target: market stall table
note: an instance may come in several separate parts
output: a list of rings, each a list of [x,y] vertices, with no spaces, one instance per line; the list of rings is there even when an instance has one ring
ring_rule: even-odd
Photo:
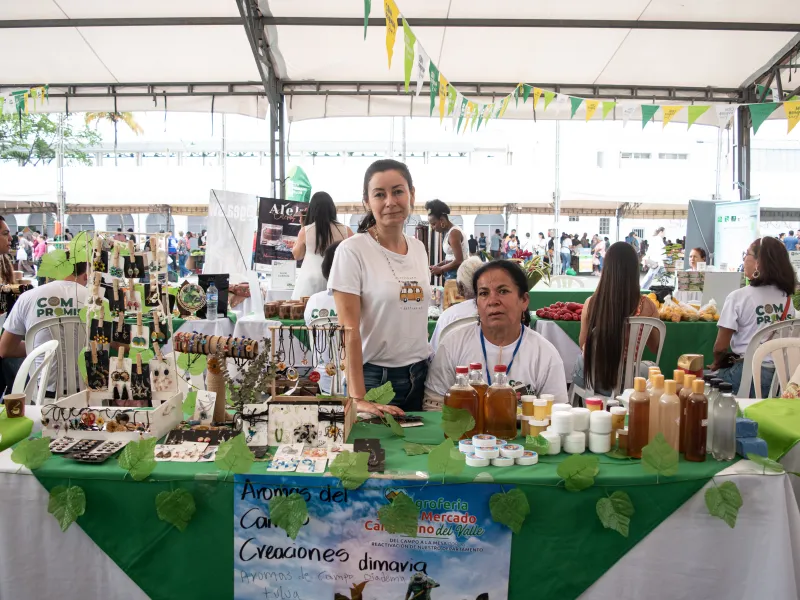
[[[501,483],[518,486],[527,495],[531,509],[519,534],[512,537],[509,599],[526,600],[534,589],[540,598],[639,599],[750,597],[795,598],[800,588],[800,513],[786,474],[759,476],[748,460],[737,463],[680,463],[678,475],[656,482],[656,477],[645,473],[638,461],[601,458],[595,485],[576,494],[565,490],[555,469],[566,456],[544,457],[535,467],[467,468],[451,481]],[[128,599],[231,598],[233,586],[233,478],[218,473],[213,463],[159,463],[146,483],[132,481],[113,459],[102,465],[83,465],[52,456],[34,475],[9,461],[10,450],[0,454],[0,491],[9,510],[0,511],[0,530],[6,551],[0,565],[0,598],[124,598]],[[379,438],[386,451],[386,471],[402,479],[426,469],[427,456],[405,456],[402,441],[381,425],[357,424],[350,438]],[[703,495],[715,473],[719,481],[735,481],[745,501],[734,529],[708,514]],[[68,484],[81,486],[86,492],[86,512],[63,534],[47,510],[49,488]],[[155,507],[156,494],[179,488],[191,491],[198,509],[183,534],[157,518]],[[596,515],[595,502],[618,489],[629,494],[635,509],[628,538],[603,528]],[[439,413],[423,413],[426,426],[407,430],[408,442],[440,443]],[[265,473],[265,463],[253,463],[250,473]]]
[[[588,298],[594,294],[595,289],[571,288],[550,288],[540,283],[529,292],[529,310],[535,311],[541,308],[545,308],[557,302],[573,302],[583,304]]]

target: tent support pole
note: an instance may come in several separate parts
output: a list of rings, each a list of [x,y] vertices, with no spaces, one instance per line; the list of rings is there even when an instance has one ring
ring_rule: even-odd
[[[737,109],[738,117],[736,121],[737,131],[736,164],[736,177],[735,184],[739,189],[739,197],[741,201],[750,198],[751,194],[750,130],[751,124],[749,111],[747,106],[742,106]]]
[[[283,95],[281,95],[279,114],[270,110],[270,168],[273,198],[286,199],[286,191],[285,187],[286,177],[286,168],[285,159],[286,155],[285,134],[285,113],[284,108]]]
[[[559,232],[559,224],[561,204],[560,191],[560,120],[556,120],[555,125],[555,173],[553,198],[554,228],[554,237],[553,235],[554,248],[553,257],[551,261],[552,268],[551,275],[557,275],[561,273],[561,262]]]
[[[66,198],[64,188],[64,129],[66,116],[63,112],[58,115],[57,134],[57,154],[56,158],[57,166],[57,218],[60,225],[61,239],[64,239],[66,228]],[[44,233],[47,233],[45,228]]]

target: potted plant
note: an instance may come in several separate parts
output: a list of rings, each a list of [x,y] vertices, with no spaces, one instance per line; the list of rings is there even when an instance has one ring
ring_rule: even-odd
[[[663,303],[666,297],[674,292],[675,288],[672,284],[675,270],[675,262],[679,257],[681,246],[677,244],[665,246],[663,256],[665,266],[660,268],[655,278],[659,285],[654,285],[650,286],[650,291],[654,293],[660,303]]]

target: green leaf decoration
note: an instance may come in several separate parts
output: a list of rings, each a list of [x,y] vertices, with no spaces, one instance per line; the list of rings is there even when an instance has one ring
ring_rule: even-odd
[[[299,493],[294,492],[288,496],[279,495],[272,498],[269,502],[269,516],[271,523],[285,530],[288,536],[293,540],[295,540],[300,529],[306,522],[308,518],[308,513],[306,501]]]
[[[642,449],[642,459],[641,463],[644,470],[649,473],[653,473],[659,476],[672,476],[676,474],[678,470],[679,458],[678,452],[668,444],[663,434],[659,432],[651,442]]]
[[[430,475],[442,475],[443,480],[447,476],[454,476],[460,474],[466,465],[464,453],[463,455],[454,444],[452,439],[447,439],[432,449],[429,454],[428,459],[428,470]]]
[[[407,494],[400,492],[392,499],[391,504],[383,506],[378,509],[378,520],[387,532],[393,534],[403,534],[413,537],[417,537],[420,510],[415,503]]]
[[[705,491],[705,502],[710,515],[718,517],[726,522],[730,528],[734,528],[735,526],[739,510],[743,504],[742,498],[737,485],[731,481],[727,481],[718,486],[714,485]]]
[[[609,497],[599,499],[596,505],[596,511],[599,518],[604,527],[616,531],[627,538],[629,534],[630,518],[635,512],[633,505],[627,493],[619,491],[616,491]]]
[[[519,488],[515,488],[505,493],[496,493],[490,497],[490,512],[494,521],[500,523],[509,527],[515,534],[519,534],[522,526],[527,515],[530,514],[530,507],[526,495]]]
[[[781,473],[785,472],[784,467],[780,463],[756,454],[748,453],[747,455],[747,459],[763,467],[764,469],[764,474],[768,470],[772,472]]]
[[[184,371],[188,370],[191,375],[200,375],[206,371],[207,359],[206,355],[198,354],[178,353],[177,367]]]
[[[444,432],[446,436],[452,440],[458,440],[467,432],[475,428],[475,420],[468,410],[456,408],[445,405],[443,405],[442,410],[441,428]]]
[[[172,525],[180,531],[184,532],[196,511],[196,507],[194,498],[190,492],[184,489],[180,488],[172,491],[166,491],[159,493],[156,497],[156,507],[158,518]]]
[[[219,469],[237,474],[245,474],[249,472],[254,460],[254,454],[246,444],[244,435],[241,433],[230,439],[221,443],[215,457],[215,463]]]
[[[599,459],[595,456],[575,455],[570,456],[557,466],[557,475],[565,480],[565,488],[569,491],[577,492],[594,485],[594,477],[599,473]]]
[[[526,450],[536,452],[539,456],[543,456],[547,455],[550,447],[549,441],[540,434],[536,436],[527,436],[523,445]]]
[[[187,392],[187,393],[184,401],[182,405],[182,411],[185,416],[187,415],[192,416],[194,413],[196,405],[197,392],[195,390],[191,390]]]
[[[385,421],[389,426],[393,434],[399,437],[405,437],[406,433],[404,429],[399,425],[392,415],[388,413],[384,413],[383,417]]]
[[[374,402],[378,404],[385,405],[389,404],[394,399],[395,395],[392,384],[389,380],[383,385],[377,388],[374,388],[368,391],[365,395],[364,400],[370,402]]]
[[[332,475],[340,480],[344,488],[350,490],[356,489],[362,485],[370,476],[368,470],[369,453],[363,452],[352,453],[348,451],[344,451],[338,455],[330,465],[329,469]]]
[[[154,450],[157,442],[157,438],[149,438],[138,441],[132,441],[127,444],[123,450],[118,460],[119,466],[128,471],[132,478],[137,481],[143,480],[150,475],[156,466],[156,462],[154,458]]]
[[[85,513],[86,501],[84,490],[78,486],[56,486],[51,490],[48,503],[48,513],[52,514],[58,522],[62,531],[66,531],[69,527],[77,518]]]
[[[41,438],[25,439],[14,447],[11,455],[11,459],[14,463],[19,464],[30,470],[35,470],[42,466],[52,455],[49,448],[51,438],[47,437]]]
[[[54,250],[43,255],[37,274],[40,277],[44,277],[56,280],[63,280],[73,274],[74,269],[73,264],[67,256],[66,251],[62,250]]]
[[[435,446],[406,442],[403,447],[404,450],[408,456],[414,456],[419,455],[426,454],[430,453]]]
[[[92,237],[87,231],[82,231],[73,237],[69,244],[70,259],[75,263],[87,262],[92,248]]]
[[[87,353],[87,349],[83,348],[78,354],[77,358],[78,370],[83,382],[88,382],[87,366],[86,359]]]
[[[129,353],[128,357],[132,360],[132,364],[135,371],[136,365],[136,356],[141,354],[141,359],[143,364],[149,363],[155,356],[153,350],[147,349],[139,349],[131,347]]]

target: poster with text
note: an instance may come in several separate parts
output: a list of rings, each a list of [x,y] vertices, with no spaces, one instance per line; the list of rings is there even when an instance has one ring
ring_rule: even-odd
[[[263,270],[275,260],[294,260],[292,252],[302,226],[301,221],[301,215],[308,207],[308,203],[261,197],[259,201],[258,218],[258,228],[256,234],[255,259],[256,270]]]
[[[237,600],[291,599],[296,600],[391,600],[396,599],[437,600],[473,600],[480,598],[507,600],[511,545],[511,530],[493,521],[489,511],[490,496],[502,491],[499,484],[434,485],[418,482],[370,479],[357,490],[344,490],[337,479],[326,477],[287,477],[236,475],[234,489],[234,595]],[[378,519],[378,510],[389,504],[397,493],[406,493],[420,509],[417,537],[386,533]],[[270,521],[269,501],[278,495],[287,496],[296,491],[306,500],[309,515],[294,541]]]
[[[760,200],[749,200],[745,201],[716,203],[715,238],[715,248],[714,265],[722,269],[735,271],[743,262],[743,256],[750,244],[759,237],[760,207]]]

